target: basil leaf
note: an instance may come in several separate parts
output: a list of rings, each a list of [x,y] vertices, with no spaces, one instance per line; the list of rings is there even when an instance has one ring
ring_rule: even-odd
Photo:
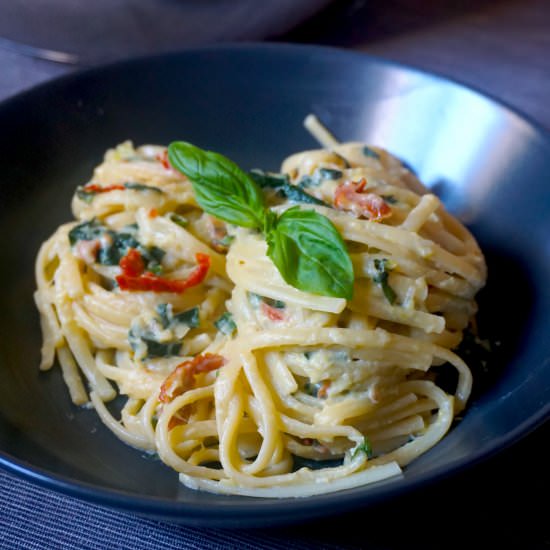
[[[311,210],[302,211],[297,206],[286,211],[280,216],[272,230],[267,234],[268,254],[287,283],[301,290],[323,295],[352,299],[353,287],[354,278],[353,267],[344,242],[337,230],[329,219]]]
[[[203,150],[191,144],[184,142],[172,142],[168,148],[168,156],[171,165],[184,174],[191,180],[197,201],[204,210],[218,218],[233,224],[249,228],[263,229],[266,208],[263,195],[261,190],[251,177],[244,172],[232,161],[220,154]]]

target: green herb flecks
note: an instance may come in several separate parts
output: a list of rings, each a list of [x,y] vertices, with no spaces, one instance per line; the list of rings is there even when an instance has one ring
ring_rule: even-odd
[[[244,173],[234,162],[219,154],[206,151],[184,142],[173,142],[168,149],[169,160],[172,166],[187,176],[191,181],[199,204],[206,212],[232,224],[258,230],[265,235],[268,246],[267,253],[287,283],[301,290],[323,295],[351,299],[353,292],[353,266],[342,237],[329,219],[313,210],[300,210],[297,206],[278,215],[267,208],[261,187],[251,175]]]

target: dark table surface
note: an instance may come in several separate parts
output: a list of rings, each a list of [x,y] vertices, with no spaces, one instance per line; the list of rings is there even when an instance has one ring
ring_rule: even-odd
[[[309,524],[273,529],[230,531],[197,529],[165,524],[108,510],[56,494],[0,471],[0,548],[348,548],[398,549],[485,548],[550,548],[550,529],[547,497],[549,485],[547,450],[550,425],[546,423],[509,449],[465,472],[383,505]],[[266,38],[281,41],[332,45],[364,52],[450,77],[504,102],[523,113],[545,129],[550,131],[550,0],[394,0],[378,1],[346,0],[335,2],[298,27],[281,36]],[[18,51],[0,47],[0,99],[62,74],[78,70],[78,66],[59,64],[30,57]]]

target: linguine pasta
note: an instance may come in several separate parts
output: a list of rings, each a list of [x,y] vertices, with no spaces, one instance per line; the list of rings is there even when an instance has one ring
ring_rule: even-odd
[[[42,245],[36,261],[37,301],[43,335],[41,370],[59,364],[73,403],[80,406],[90,402],[106,426],[126,444],[155,453],[177,473],[185,486],[210,492],[265,497],[301,497],[359,486],[400,473],[401,468],[436,444],[447,433],[455,416],[465,408],[473,382],[468,366],[454,352],[477,309],[475,296],[486,280],[485,260],[474,238],[399,160],[383,149],[359,143],[339,143],[312,117],[305,124],[325,148],[297,153],[284,160],[280,174],[255,173],[256,182],[280,182],[283,187],[263,185],[268,208],[277,216],[296,205],[327,217],[344,240],[354,271],[352,299],[300,290],[286,281],[269,256],[266,241],[258,230],[228,224],[201,209],[190,180],[170,164],[165,148],[147,145],[136,149],[128,142],[108,151],[88,184],[77,189],[71,206],[76,220],[63,225]],[[437,373],[442,369],[456,370],[456,386],[450,394],[439,385]],[[115,414],[106,404],[119,395],[124,403]]]

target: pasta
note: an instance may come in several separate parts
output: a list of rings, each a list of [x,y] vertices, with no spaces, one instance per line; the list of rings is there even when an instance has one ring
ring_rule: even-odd
[[[58,364],[74,405],[92,405],[103,422],[123,443],[158,454],[187,487],[218,493],[268,497],[302,497],[359,486],[401,473],[402,468],[444,438],[457,414],[465,408],[473,384],[469,368],[454,351],[477,310],[475,295],[487,279],[484,257],[472,235],[400,161],[385,150],[360,143],[340,143],[311,115],[304,124],[325,147],[292,155],[283,162],[280,175],[254,171],[251,176],[261,185],[270,216],[281,216],[297,205],[300,212],[313,211],[327,219],[342,237],[353,268],[352,297],[306,291],[290,283],[271,257],[270,243],[257,229],[227,223],[203,210],[192,182],[171,164],[166,148],[148,145],[136,148],[128,141],[107,152],[89,183],[77,189],[71,206],[76,220],[59,227],[40,249],[36,263],[36,301],[43,334],[41,370]],[[456,381],[453,391],[440,387],[437,372],[454,368]]]

